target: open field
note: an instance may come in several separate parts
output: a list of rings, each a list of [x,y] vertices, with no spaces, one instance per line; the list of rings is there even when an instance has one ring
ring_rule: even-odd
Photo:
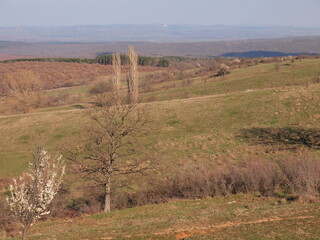
[[[204,156],[195,157],[200,161],[216,154],[226,156],[235,154],[234,159],[238,158],[236,149],[253,148],[250,144],[239,140],[237,136],[242,129],[253,127],[288,127],[292,126],[309,127],[319,127],[318,114],[314,108],[306,109],[307,113],[303,114],[303,106],[295,105],[295,101],[303,97],[304,85],[312,80],[312,77],[318,75],[320,61],[316,59],[293,63],[295,67],[284,65],[279,72],[273,71],[273,64],[261,64],[257,66],[236,70],[226,77],[212,78],[208,75],[198,77],[191,75],[192,84],[183,87],[182,80],[178,80],[175,87],[167,89],[162,86],[173,84],[169,82],[160,83],[161,89],[157,90],[158,84],[151,85],[156,90],[142,94],[142,99],[148,99],[152,96],[153,101],[145,105],[149,109],[152,127],[148,136],[143,140],[147,146],[169,159],[182,161],[186,158],[199,154]],[[29,114],[5,115],[0,116],[0,127],[2,135],[0,146],[1,155],[0,159],[2,167],[0,171],[2,176],[14,176],[22,171],[28,159],[27,146],[36,142],[42,137],[50,148],[58,150],[61,145],[74,143],[79,136],[87,119],[83,111],[78,108],[79,103],[74,105],[43,109]],[[63,90],[72,95],[85,94],[87,87],[73,87]],[[319,84],[314,84],[307,87],[307,91],[315,97],[319,97]]]
[[[116,211],[106,214],[100,214],[65,220],[58,219],[39,223],[30,231],[30,239],[39,239],[43,240],[56,239],[62,240],[95,239],[165,239],[169,240],[186,239],[281,239],[319,239],[319,227],[320,212],[318,203],[302,205],[298,203],[278,203],[278,199],[270,198],[261,198],[251,195],[234,196],[211,198],[200,200],[173,201],[165,204],[151,205]]]
[[[320,121],[319,103],[320,86],[317,80],[320,74],[320,59],[304,59],[300,61],[260,64],[251,67],[232,69],[230,74],[222,77],[212,77],[215,73],[206,69],[190,69],[170,75],[161,71],[150,74],[148,68],[141,76],[142,102],[139,107],[147,109],[150,121],[148,133],[140,138],[141,143],[151,154],[152,160],[157,161],[165,172],[154,172],[152,176],[139,176],[122,191],[134,192],[150,188],[150,179],[159,181],[178,173],[186,173],[191,168],[203,168],[212,169],[226,163],[234,164],[250,159],[255,160],[262,159],[273,162],[289,157],[303,158],[309,154],[319,156],[320,139],[319,135]],[[101,214],[70,219],[53,219],[36,224],[31,233],[31,239],[223,239],[319,239],[319,203],[300,203],[296,201],[288,203],[278,198],[266,198],[248,194],[195,200],[174,201],[170,203],[118,210],[108,214]],[[65,151],[80,144],[85,137],[84,130],[89,118],[84,109],[94,101],[94,97],[87,93],[91,86],[90,74],[83,79],[88,85],[84,85],[51,90],[47,90],[46,95],[56,95],[63,91],[74,97],[82,96],[81,101],[68,105],[37,109],[28,114],[0,115],[0,177],[4,184],[0,186],[1,196],[5,195],[4,188],[10,178],[17,176],[26,169],[27,163],[31,160],[33,147],[43,142],[50,151]],[[78,197],[87,190],[81,186],[81,182],[70,172],[68,178],[73,180],[67,185],[72,189],[70,197]],[[78,66],[72,71],[74,80],[83,75],[81,71],[87,72]],[[62,65],[50,63],[42,63],[47,66],[59,72]],[[107,74],[108,68],[102,66],[96,77]],[[287,132],[294,134],[293,138],[287,136]],[[144,85],[150,80],[148,90]],[[164,81],[156,81],[159,76]],[[124,81],[122,91],[126,91]],[[262,135],[265,141],[259,141]],[[73,66],[66,64],[65,68]],[[275,134],[281,138],[274,138]]]

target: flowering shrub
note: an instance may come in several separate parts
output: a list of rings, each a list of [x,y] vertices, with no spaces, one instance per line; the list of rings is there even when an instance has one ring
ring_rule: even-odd
[[[65,173],[65,167],[62,160],[62,155],[52,158],[44,148],[39,148],[35,157],[34,163],[30,163],[27,171],[20,177],[14,180],[14,184],[9,187],[11,197],[7,199],[11,210],[17,216],[23,227],[22,239],[26,239],[27,232],[34,222],[42,216],[50,213],[47,209],[48,206],[52,201],[59,189],[63,176]]]

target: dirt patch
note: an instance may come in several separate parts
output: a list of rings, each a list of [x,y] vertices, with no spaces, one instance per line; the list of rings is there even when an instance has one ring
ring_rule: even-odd
[[[229,227],[236,227],[244,225],[258,224],[272,222],[288,220],[310,219],[315,218],[314,216],[301,216],[299,217],[283,218],[279,217],[269,218],[265,218],[257,220],[244,222],[227,222],[222,224],[216,225],[199,227],[195,227],[188,229],[181,229],[177,231],[176,232],[176,240],[181,240],[196,235],[205,235],[210,234],[221,229]]]

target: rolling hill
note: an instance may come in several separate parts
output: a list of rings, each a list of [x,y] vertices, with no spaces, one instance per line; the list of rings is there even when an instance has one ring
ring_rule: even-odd
[[[196,170],[196,175],[205,170],[217,170],[225,164],[229,165],[245,163],[248,159],[255,161],[262,159],[270,163],[279,162],[292,158],[303,159],[310,155],[319,158],[319,138],[320,118],[318,105],[320,93],[319,76],[320,59],[315,58],[275,63],[263,63],[248,67],[240,67],[232,69],[230,75],[214,77],[214,72],[206,68],[188,69],[174,75],[159,71],[155,73],[141,73],[140,78],[142,89],[140,106],[148,110],[150,120],[150,130],[139,140],[152,154],[152,160],[156,160],[165,171],[155,172],[150,176],[137,176],[131,179],[126,188],[119,190],[120,194],[113,203],[114,208],[121,208],[125,194],[132,194],[150,190],[171,177],[178,176],[186,176]],[[280,239],[317,239],[319,235],[319,204],[317,199],[310,202],[298,202],[295,197],[285,192],[279,191],[269,195],[258,192],[254,193],[207,196],[203,199],[195,199],[195,195],[190,195],[191,200],[182,199],[181,195],[167,199],[159,200],[157,204],[117,210],[107,214],[88,215],[77,218],[51,219],[35,224],[30,233],[30,239]],[[83,96],[80,100],[73,104],[55,107],[37,109],[29,114],[0,114],[0,173],[2,185],[1,197],[6,196],[5,188],[12,177],[16,177],[24,171],[32,157],[30,148],[42,141],[50,151],[64,150],[66,146],[74,147],[81,143],[85,127],[89,120],[87,115],[83,109],[91,105],[94,99],[88,92],[90,85],[84,85],[46,91],[47,96],[65,92],[74,97]],[[70,173],[65,187],[68,191],[70,201],[91,192],[77,175]],[[149,81],[150,86],[146,89],[145,84]],[[126,91],[124,81],[122,91]]]
[[[92,58],[102,53],[107,53],[118,52],[123,53],[127,52],[128,45],[133,45],[140,55],[149,56],[176,56],[199,57],[210,57],[219,56],[224,54],[233,53],[233,56],[242,52],[263,51],[266,53],[261,56],[278,56],[279,54],[272,54],[272,52],[279,52],[284,55],[296,55],[300,53],[316,54],[320,54],[320,36],[314,36],[312,37],[297,37],[269,39],[251,39],[243,40],[213,41],[175,42],[162,42],[158,43],[154,42],[104,42],[96,43],[90,42],[86,43],[82,42],[53,42],[33,43],[0,41],[0,54],[5,55],[9,58],[16,56],[29,57],[65,57],[88,58]]]

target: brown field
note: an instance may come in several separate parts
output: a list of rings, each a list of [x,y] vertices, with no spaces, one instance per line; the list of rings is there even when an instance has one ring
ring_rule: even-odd
[[[54,62],[13,62],[11,63],[0,63],[0,83],[1,79],[5,78],[5,74],[9,72],[13,72],[19,70],[30,70],[37,74],[45,85],[45,89],[49,89],[53,88],[86,84],[94,80],[98,77],[104,75],[104,76],[112,74],[112,66],[97,64],[76,63]],[[141,72],[150,72],[160,69],[153,67],[140,67],[139,70]],[[122,69],[125,73],[126,68]]]

